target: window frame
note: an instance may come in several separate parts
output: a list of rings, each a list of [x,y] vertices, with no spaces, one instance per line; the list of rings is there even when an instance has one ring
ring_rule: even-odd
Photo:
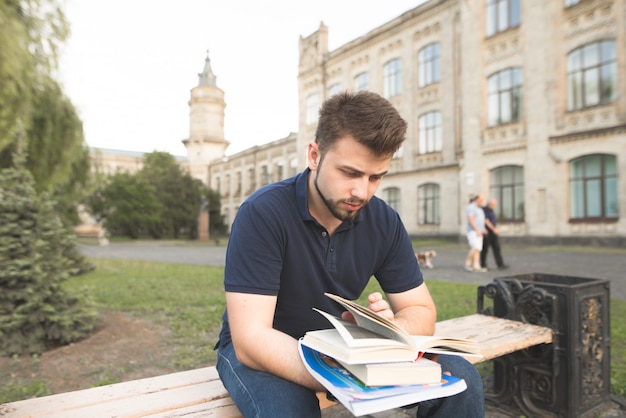
[[[521,67],[509,67],[494,73],[489,76],[487,82],[487,123],[488,127],[493,127],[521,121],[523,117],[523,71]],[[494,101],[498,107],[494,109]]]
[[[432,84],[438,83],[440,80],[440,72],[441,68],[440,63],[440,46],[439,42],[434,42],[425,46],[418,51],[418,87],[422,88]]]
[[[566,0],[564,1],[565,5],[565,8],[571,7],[576,5],[582,2],[584,0]]]
[[[383,65],[383,96],[388,99],[400,95],[402,91],[402,63],[401,58],[392,58]]]
[[[443,141],[443,135],[442,112],[435,110],[421,114],[418,118],[418,154],[421,155],[430,154],[442,151]]]
[[[419,185],[418,188],[417,198],[418,212],[418,225],[440,225],[441,219],[440,205],[441,199],[441,188],[439,184],[430,182]]]
[[[395,186],[390,186],[383,189],[383,193],[384,199],[387,205],[393,209],[398,213],[400,213],[401,203],[401,195],[400,188]]]
[[[616,43],[615,39],[604,39],[582,45],[570,51],[567,55],[566,61],[567,105],[567,111],[576,111],[617,101],[619,92],[618,85],[619,80]],[[597,62],[589,63],[584,61],[593,60],[593,55],[597,55]],[[587,98],[595,93],[598,99]]]
[[[569,223],[607,222],[617,222],[619,219],[619,189],[618,185],[619,177],[619,169],[617,165],[617,157],[613,154],[594,153],[581,156],[577,158],[570,160],[568,164],[569,176],[568,180],[569,186]],[[594,185],[599,185],[599,194],[598,199],[593,200],[600,201],[600,214],[596,216],[589,215],[589,207],[590,199],[593,199],[590,195],[594,193]],[[595,158],[599,158],[599,174],[591,174],[587,175],[587,165]],[[616,207],[613,215],[608,214],[607,209],[607,198],[613,197]],[[576,170],[574,166],[577,162],[581,164],[583,172],[582,177],[575,177],[572,172]],[[582,204],[583,215],[574,217],[574,206],[577,202]],[[608,158],[612,160],[612,164],[614,168],[614,172],[607,173]],[[610,187],[607,183],[613,183],[614,191],[606,190]],[[582,187],[577,191],[577,185]],[[577,195],[582,192],[582,196]]]
[[[354,89],[356,92],[369,90],[369,73],[366,71],[365,71],[358,73],[354,78]]]
[[[515,223],[524,222],[525,214],[525,200],[524,167],[519,165],[514,165],[510,164],[493,168],[489,171],[490,185],[490,196],[497,199],[498,203],[494,211],[498,221]],[[506,180],[508,176],[511,180]],[[512,215],[505,215],[509,213]]]
[[[330,97],[342,91],[341,83],[337,82],[332,84],[328,87],[328,97]]]
[[[521,0],[486,0],[485,5],[485,31],[486,37],[490,37],[506,31],[520,26],[522,18],[521,13]]]

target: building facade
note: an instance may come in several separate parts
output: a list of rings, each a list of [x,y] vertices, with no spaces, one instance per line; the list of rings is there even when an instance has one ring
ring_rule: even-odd
[[[501,233],[504,237],[544,238],[587,241],[591,238],[622,243],[626,235],[626,11],[626,1],[617,0],[430,0],[335,50],[328,51],[328,28],[322,24],[316,32],[300,40],[299,85],[300,118],[297,155],[303,159],[306,144],[314,138],[318,106],[335,91],[366,89],[380,93],[395,105],[408,123],[407,140],[392,162],[390,171],[377,193],[399,212],[410,234],[418,236],[461,236],[465,234],[465,209],[471,196],[479,193],[499,199],[497,211]]]
[[[262,145],[252,147],[238,153],[212,161],[209,167],[209,187],[219,192],[221,197],[222,212],[225,221],[228,226],[232,223],[239,207],[247,197],[251,195],[259,187],[294,176],[303,168],[298,165],[297,150],[297,133],[290,133],[287,137]]]
[[[398,211],[411,235],[423,237],[464,237],[466,228],[465,210],[471,196],[479,193],[499,199],[496,213],[503,238],[548,241],[626,243],[626,0],[430,0],[336,49],[328,50],[329,29],[322,23],[317,31],[299,40],[299,132],[227,157],[223,128],[225,103],[223,91],[217,87],[208,56],[197,87],[190,91],[190,137],[184,140],[190,173],[221,194],[223,215],[230,225],[240,205],[257,187],[295,175],[305,167],[306,144],[314,140],[319,107],[325,99],[339,91],[368,89],[385,96],[408,122],[407,141],[395,156],[377,194]]]

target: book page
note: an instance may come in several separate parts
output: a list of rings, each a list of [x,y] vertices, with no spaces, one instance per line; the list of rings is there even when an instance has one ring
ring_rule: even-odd
[[[402,341],[394,340],[375,332],[339,318],[316,308],[312,308],[316,311],[323,315],[333,326],[339,333],[345,342],[350,347],[364,347],[381,346],[385,347],[398,346],[404,346],[408,348],[409,346]]]
[[[419,350],[423,352],[446,354],[446,353],[453,354],[459,353],[464,355],[481,357],[480,348],[476,342],[472,340],[458,338],[435,336],[412,336]]]
[[[325,295],[344,306],[353,316],[356,322],[359,326],[390,339],[402,342],[416,349],[415,342],[407,332],[392,322],[370,310],[354,302],[326,292]]]

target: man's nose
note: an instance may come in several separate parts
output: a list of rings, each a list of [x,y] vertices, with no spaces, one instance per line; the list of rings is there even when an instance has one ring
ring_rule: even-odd
[[[368,195],[370,183],[367,178],[361,178],[354,181],[351,194],[351,196],[362,200],[366,200]]]

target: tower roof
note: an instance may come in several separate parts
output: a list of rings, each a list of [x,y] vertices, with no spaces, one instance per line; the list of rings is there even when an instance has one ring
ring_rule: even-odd
[[[216,87],[216,77],[213,73],[211,67],[209,55],[209,51],[207,49],[207,54],[204,67],[203,72],[198,74],[199,80],[198,86],[209,86]]]

